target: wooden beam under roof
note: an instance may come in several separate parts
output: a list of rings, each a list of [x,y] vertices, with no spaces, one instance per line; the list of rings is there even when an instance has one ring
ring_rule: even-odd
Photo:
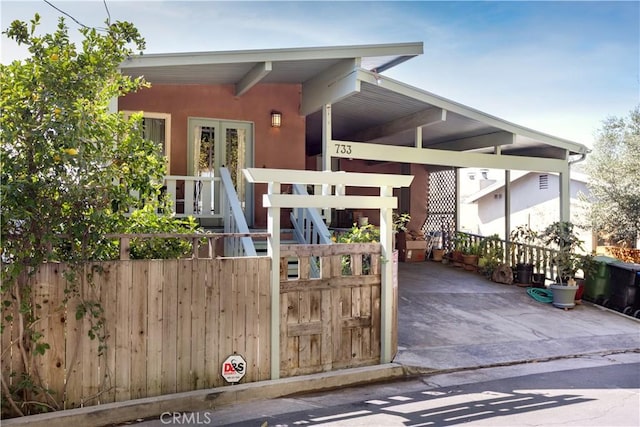
[[[267,75],[272,71],[272,61],[267,61],[265,62],[261,62],[257,64],[248,72],[242,78],[236,85],[236,96],[241,96],[258,83]]]
[[[396,119],[382,124],[358,131],[346,139],[356,141],[370,141],[389,136],[411,129],[434,125],[446,121],[447,111],[440,108],[432,107],[407,116]]]

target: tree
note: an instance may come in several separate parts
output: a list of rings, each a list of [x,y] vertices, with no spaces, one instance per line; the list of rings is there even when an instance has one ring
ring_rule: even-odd
[[[132,79],[119,73],[118,66],[135,50],[144,49],[144,41],[135,27],[129,22],[108,23],[104,29],[81,28],[82,44],[79,48],[70,41],[65,20],[60,18],[55,33],[40,35],[36,32],[40,19],[37,14],[30,23],[15,21],[3,34],[30,49],[30,58],[0,66],[0,171],[2,262],[2,328],[9,322],[19,322],[22,336],[13,343],[22,356],[21,378],[14,378],[4,369],[2,377],[3,415],[8,403],[15,414],[20,415],[57,407],[57,403],[39,383],[34,357],[41,355],[49,348],[44,336],[33,326],[39,321],[28,279],[44,261],[65,261],[72,271],[84,261],[110,258],[115,246],[105,239],[105,234],[135,229],[150,232],[152,227],[170,228],[182,224],[166,218],[150,222],[144,219],[156,215],[161,204],[161,188],[165,167],[158,146],[142,137],[140,114],[127,119],[122,114],[111,112],[109,107],[111,100],[147,86],[142,78]],[[101,316],[96,302],[87,301],[77,307],[78,315]],[[67,294],[78,294],[75,278],[70,274]],[[137,209],[139,213],[133,225],[127,214]],[[98,336],[97,329],[89,333]],[[96,329],[101,321],[96,319]]]
[[[595,231],[617,244],[634,246],[639,236],[640,226],[640,104],[625,118],[611,117],[604,120],[602,127],[598,132],[596,141],[587,162],[586,170],[590,178],[589,187],[591,194],[591,204],[588,214]]]

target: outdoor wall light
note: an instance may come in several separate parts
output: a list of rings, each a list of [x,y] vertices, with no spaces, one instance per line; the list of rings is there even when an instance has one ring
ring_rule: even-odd
[[[277,111],[271,111],[271,126],[277,128],[281,127],[282,115],[283,114]]]

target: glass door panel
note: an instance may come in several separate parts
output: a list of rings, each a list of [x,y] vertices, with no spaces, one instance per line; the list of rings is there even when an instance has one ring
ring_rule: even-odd
[[[250,167],[253,163],[252,124],[244,122],[236,122],[207,119],[193,119],[189,118],[189,140],[192,144],[189,148],[190,163],[188,169],[188,173],[195,176],[205,176],[212,177],[219,176],[219,167],[226,167],[229,171],[234,186],[248,223],[252,224],[253,214],[253,194],[242,173],[243,168]],[[220,197],[221,185],[219,180],[212,185],[215,214],[220,214]]]

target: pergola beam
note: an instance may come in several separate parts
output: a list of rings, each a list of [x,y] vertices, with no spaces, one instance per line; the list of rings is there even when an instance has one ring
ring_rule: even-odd
[[[409,175],[401,175],[343,172],[332,172],[301,170],[253,168],[245,168],[243,172],[249,183],[266,183],[270,182],[291,183],[295,183],[303,185],[339,185],[359,187],[375,187],[390,186],[396,188],[409,186],[413,180],[413,176]]]
[[[303,195],[281,194],[265,194],[263,197],[263,207],[285,206],[289,208],[325,208],[329,207],[341,209],[377,209],[384,208],[397,209],[397,198],[393,197],[371,196],[355,196],[325,195]]]

